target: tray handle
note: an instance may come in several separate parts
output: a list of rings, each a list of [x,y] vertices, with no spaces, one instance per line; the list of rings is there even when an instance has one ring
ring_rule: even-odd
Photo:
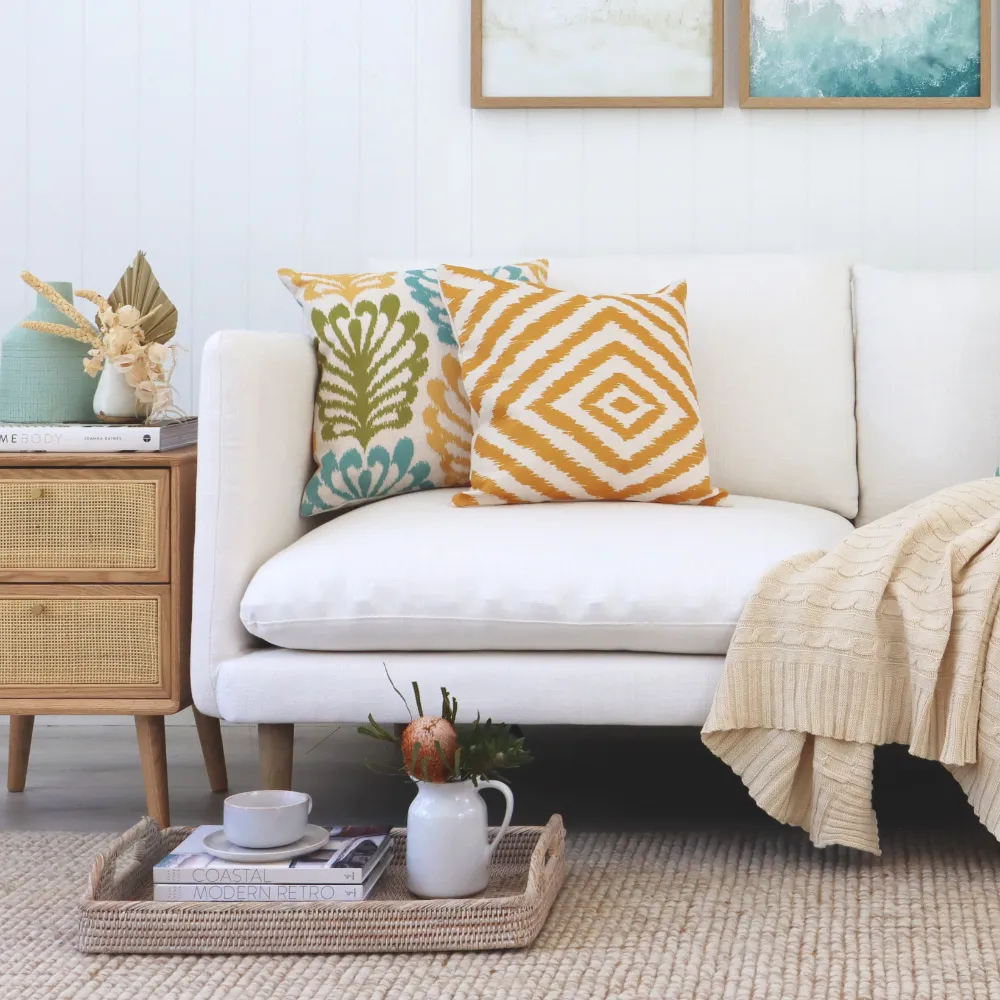
[[[147,816],[115,840],[106,851],[98,855],[93,864],[90,879],[90,900],[96,900],[111,897],[115,886],[118,862],[135,845],[135,858],[141,858],[155,849],[162,839],[160,827],[154,819]]]
[[[528,889],[539,889],[543,881],[548,882],[554,876],[556,868],[562,865],[565,849],[565,829],[560,814],[553,814],[540,835],[530,862],[529,871]]]

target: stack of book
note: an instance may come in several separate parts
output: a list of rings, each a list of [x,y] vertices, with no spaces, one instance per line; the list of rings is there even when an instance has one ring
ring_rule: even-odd
[[[268,863],[244,864],[220,860],[205,851],[202,838],[222,827],[208,825],[199,827],[172,852],[154,866],[154,901],[233,902],[326,902],[363,900],[369,895],[388,865],[391,853],[388,827],[337,826],[330,830],[330,838],[324,847],[291,861]]]

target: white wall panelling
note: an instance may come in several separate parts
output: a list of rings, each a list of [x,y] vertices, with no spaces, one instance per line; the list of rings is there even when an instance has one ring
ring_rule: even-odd
[[[335,273],[352,266],[360,251],[360,209],[358,195],[360,184],[360,45],[362,0],[306,0],[305,23],[302,136],[289,159],[300,159],[303,170],[302,226],[303,250],[300,261],[286,261],[280,266],[296,266],[297,262],[309,269]],[[286,311],[286,325],[293,321]],[[341,42],[354,38],[355,44]]]
[[[807,203],[805,211],[806,249],[818,253],[832,248],[853,260],[863,259],[863,217],[864,201],[862,193],[865,160],[863,155],[865,111],[825,112],[821,110],[808,110],[806,114]]]
[[[937,121],[928,111],[919,111],[919,126],[921,152],[916,185],[919,206],[916,215],[919,224],[918,241],[921,247],[935,246],[937,256],[950,262],[956,267],[973,268],[976,263],[976,162],[977,120],[976,116],[949,116]]]
[[[1000,108],[976,116],[976,127],[975,140],[976,156],[974,166],[976,181],[974,191],[976,219],[974,246],[976,266],[983,268],[1000,268],[1000,190],[1000,126]]]
[[[304,191],[305,163],[303,141],[306,114],[313,114],[305,87],[307,7],[305,0],[251,0],[249,7],[249,138],[248,314],[259,328],[280,330],[288,325],[288,293],[274,276],[278,268],[303,259],[305,203]],[[331,59],[332,52],[319,59]]]
[[[250,278],[251,173],[255,173],[251,159],[251,21],[255,5],[243,0],[195,0],[193,61],[194,91],[193,155],[194,161],[192,263],[192,379],[197,386],[200,348],[211,332],[224,327],[244,327],[258,318],[250,315]],[[269,199],[285,199],[285,190],[269,191]],[[146,247],[153,261],[153,247]],[[156,0],[171,5],[175,0]],[[279,71],[286,63],[277,61]]]
[[[415,100],[415,241],[419,256],[450,255],[460,247],[467,255],[472,253],[473,112],[464,96],[470,91],[470,68],[468,60],[421,57],[421,53],[463,51],[468,44],[470,29],[470,5],[446,3],[433,13],[425,2],[417,11],[415,76],[413,96]]]
[[[188,409],[193,398],[192,383],[194,341],[195,97],[195,0],[139,0],[138,97],[139,128],[138,163],[138,238],[132,249],[145,249],[163,286],[178,310],[179,324],[175,341],[183,350],[175,378],[179,405]],[[123,268],[122,256],[107,262],[107,270],[100,277],[99,289],[106,294]]]
[[[790,247],[806,247],[808,240],[807,220],[809,161],[809,112],[804,110],[754,113],[750,135],[749,192],[750,226],[749,238],[751,246],[780,251]]]
[[[584,201],[583,176],[584,132],[585,111],[573,109],[554,109],[527,112],[526,177],[526,192],[527,240],[533,252],[566,255],[577,255],[583,253],[584,213],[589,211]],[[489,235],[485,233],[476,238],[478,243],[488,247]]]
[[[20,319],[33,294],[19,280],[18,275],[28,262],[28,76],[28,54],[26,42],[29,29],[28,0],[11,0],[2,9],[3,26],[0,30],[0,135],[3,139],[0,149],[0,331]]]
[[[419,198],[451,200],[450,192],[433,186],[424,192],[418,189],[417,156],[417,21],[418,3],[395,0],[363,0],[360,26],[356,39],[331,40],[335,51],[349,44],[360,46],[359,123],[359,146],[360,180],[356,192],[329,192],[334,199],[356,197],[360,210],[360,251],[368,257],[382,253],[398,258],[417,254],[417,202]],[[440,8],[442,13],[447,5],[421,3],[422,12]],[[313,127],[336,127],[336,123],[320,117]],[[423,58],[433,59],[441,55],[426,51]],[[336,230],[328,235],[336,240]]]
[[[83,0],[54,0],[44,3],[27,3],[27,16],[22,22],[27,72],[27,146],[24,151],[27,167],[27,267],[44,279],[80,281],[83,267],[85,163],[84,150],[85,83],[84,63],[85,41]],[[9,281],[19,282],[17,274],[3,276]],[[0,100],[9,100],[5,93]]]
[[[580,214],[583,226],[581,250],[586,255],[606,253],[635,253],[639,242],[640,119],[638,110],[624,109],[592,109],[583,116],[582,157],[582,204]],[[540,245],[544,248],[544,233],[539,233]]]
[[[135,83],[139,78],[141,55],[139,5],[133,0],[83,0],[83,42],[80,54],[83,68],[81,266],[72,279],[80,286],[108,293],[136,251],[139,238],[139,150],[155,141],[155,134],[140,131],[140,89]],[[44,44],[44,31],[35,37]],[[158,49],[163,39],[153,39]],[[46,248],[40,245],[36,251],[44,253]],[[117,39],[112,49],[109,39]]]
[[[528,144],[528,112],[521,110],[499,110],[490,114],[475,112],[472,121],[472,203],[471,240],[474,253],[495,252],[507,255],[525,253],[527,236]]]
[[[921,207],[918,188],[921,158],[930,152],[922,149],[919,111],[915,116],[890,109],[877,118],[872,112],[865,115],[863,130],[862,217],[863,233],[862,254],[869,261],[892,259],[905,267],[917,266],[925,251],[919,241]],[[926,252],[937,252],[928,247]]]
[[[694,109],[651,109],[638,112],[638,169],[635,179],[637,204],[641,200],[638,210],[637,252],[654,254],[682,251],[695,245],[696,210],[695,206],[696,178],[695,159],[694,155],[677,155],[680,150],[694,150],[696,141],[697,113]]]
[[[189,348],[177,380],[189,401],[201,344],[218,327],[296,328],[302,320],[274,276],[277,266],[348,270],[363,256],[461,256],[492,251],[501,254],[803,249],[904,267],[1000,267],[1000,108],[988,111],[742,111],[735,107],[737,3],[727,0],[727,108],[720,110],[470,110],[469,105],[468,0],[2,0],[0,15],[0,329],[20,319],[30,298],[18,278],[20,268],[108,291],[136,248],[143,247],[181,312],[180,343]]]

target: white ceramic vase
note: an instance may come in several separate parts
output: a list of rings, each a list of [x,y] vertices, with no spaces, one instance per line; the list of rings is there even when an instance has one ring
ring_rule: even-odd
[[[134,421],[139,416],[144,416],[135,395],[135,389],[128,384],[125,373],[112,362],[106,362],[101,372],[93,402],[94,413],[103,422],[125,422]]]
[[[417,794],[408,811],[406,862],[408,887],[414,895],[424,898],[453,898],[473,895],[485,889],[488,883],[492,855],[509,826],[514,805],[513,794],[507,785],[499,781],[479,780],[478,786],[468,781],[436,783],[417,781]],[[492,787],[505,795],[506,807],[504,819],[493,841],[489,841],[486,805],[478,792]]]

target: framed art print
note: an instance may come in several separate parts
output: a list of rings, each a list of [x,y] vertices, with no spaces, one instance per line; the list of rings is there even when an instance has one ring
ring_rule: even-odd
[[[990,104],[990,0],[741,0],[740,51],[740,105],[747,108],[838,107],[988,108]]]
[[[721,107],[723,103],[723,0],[472,0],[472,106],[481,107]]]

